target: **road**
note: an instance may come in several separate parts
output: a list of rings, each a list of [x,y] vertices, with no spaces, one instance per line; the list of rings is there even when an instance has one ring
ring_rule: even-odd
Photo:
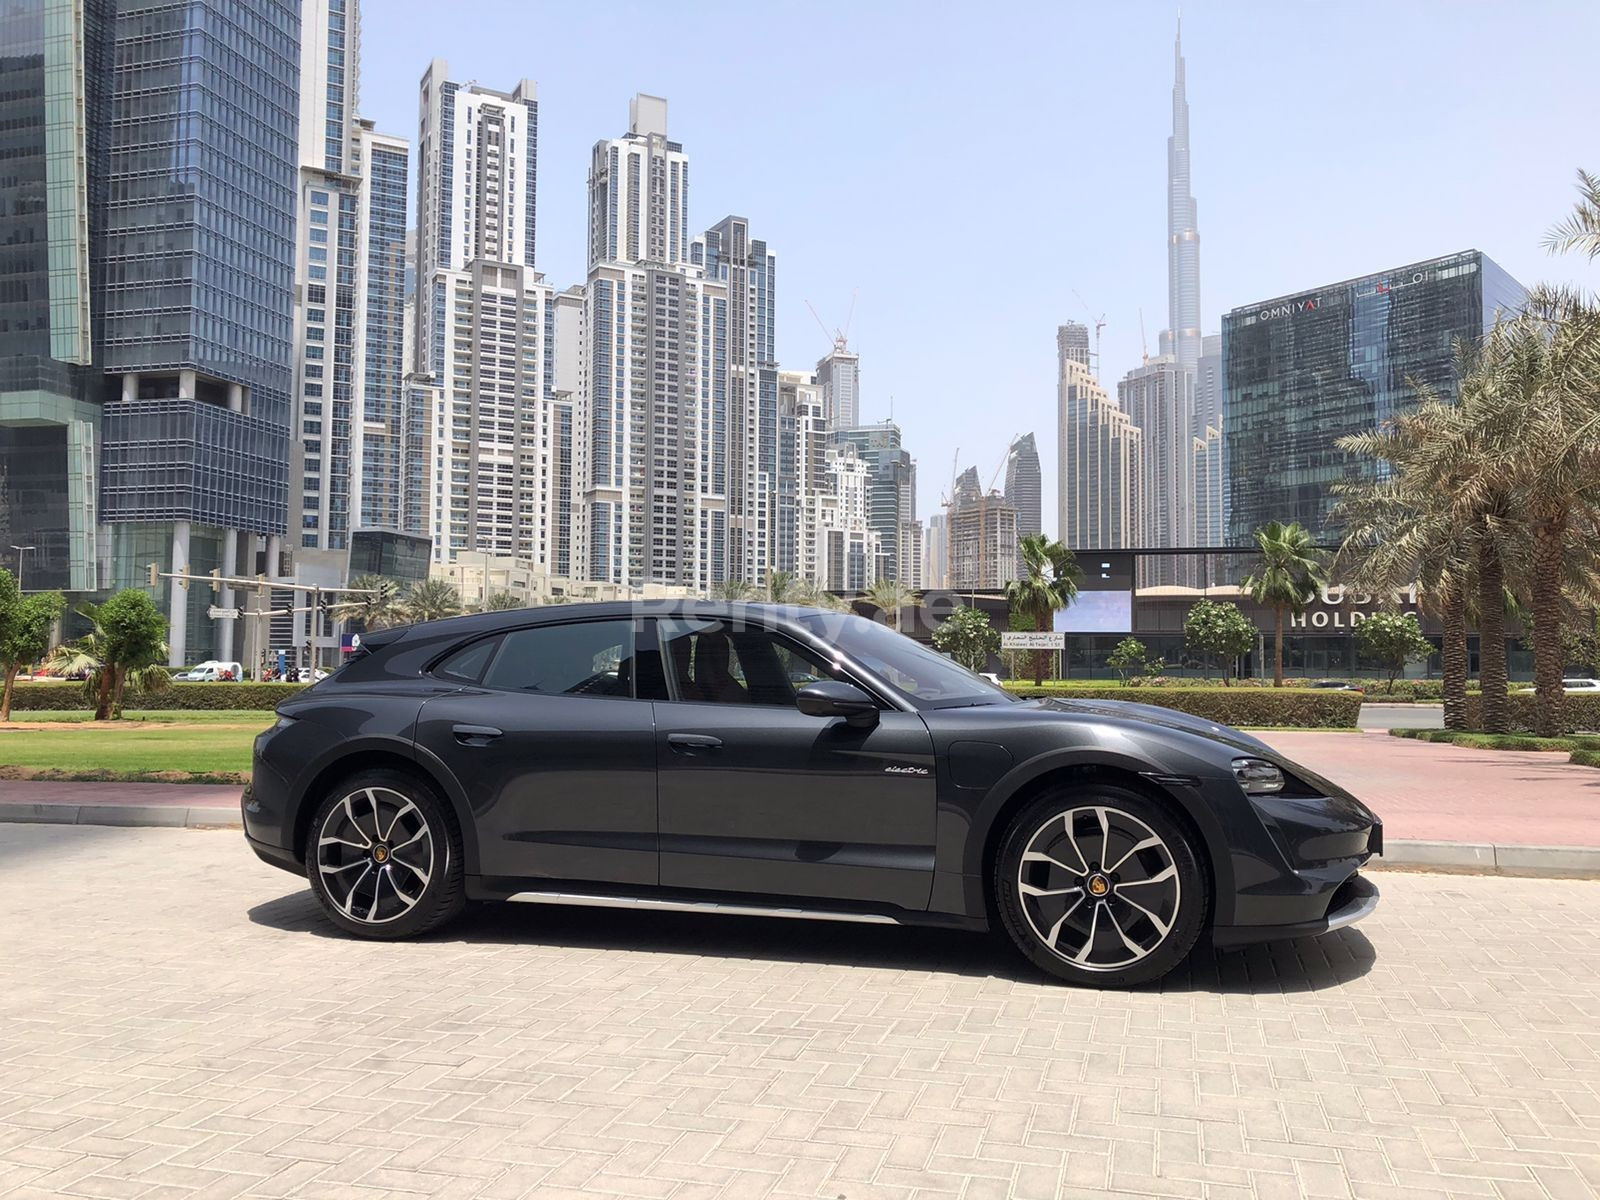
[[[569,1196],[916,1198],[1117,1194],[1168,1197],[1589,1196],[1600,1186],[1600,883],[1383,874],[1384,905],[1359,931],[1221,956],[1205,951],[1159,991],[1100,993],[1047,984],[989,939],[967,934],[717,917],[504,907],[481,910],[424,943],[383,945],[335,937],[295,878],[254,862],[234,832],[0,825],[0,1196],[560,1197]]]
[[[1359,728],[1366,730],[1385,730],[1393,728],[1443,729],[1443,705],[1417,704],[1386,704],[1369,702],[1363,704],[1358,721]]]

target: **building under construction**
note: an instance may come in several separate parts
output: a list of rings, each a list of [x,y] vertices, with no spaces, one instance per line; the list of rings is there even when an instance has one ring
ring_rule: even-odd
[[[1018,557],[1018,511],[1001,493],[991,488],[986,493],[979,482],[976,468],[970,468],[957,478],[948,511],[948,586],[954,591],[1002,588],[1017,577]]]

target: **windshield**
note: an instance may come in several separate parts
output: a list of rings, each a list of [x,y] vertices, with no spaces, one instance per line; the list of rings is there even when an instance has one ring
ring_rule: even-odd
[[[992,684],[952,660],[880,624],[858,616],[834,613],[801,614],[798,621],[809,631],[845,652],[921,707],[938,708],[1007,703],[1014,699],[1003,689]]]

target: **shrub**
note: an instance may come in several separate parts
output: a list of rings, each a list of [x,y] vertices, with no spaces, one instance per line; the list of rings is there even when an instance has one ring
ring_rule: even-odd
[[[164,692],[142,696],[137,703],[139,709],[165,711],[268,711],[309,685],[294,683],[174,683]],[[71,711],[91,708],[80,685],[42,684],[18,685],[13,701],[13,711]]]
[[[1600,694],[1569,694],[1565,697],[1564,710],[1567,732],[1600,730]],[[1534,728],[1536,696],[1531,693],[1513,693],[1508,696],[1509,718],[1509,732],[1531,732]],[[1482,728],[1482,694],[1469,694],[1466,698],[1466,722],[1469,729]]]
[[[1570,762],[1577,765],[1600,768],[1600,750],[1573,750],[1570,756]]]
[[[1220,687],[1154,687],[1140,690],[1134,701],[1170,708],[1225,725],[1267,727],[1348,728],[1356,726],[1362,701],[1360,694],[1326,690]],[[1026,697],[1096,700],[1108,700],[1105,690],[1074,687],[1070,683],[1041,686],[1014,683],[1007,686],[1015,694]]]

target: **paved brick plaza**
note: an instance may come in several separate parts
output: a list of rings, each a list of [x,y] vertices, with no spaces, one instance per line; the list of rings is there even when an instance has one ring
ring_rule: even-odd
[[[1207,953],[1159,992],[1097,993],[1045,984],[1002,949],[977,936],[862,926],[513,907],[480,910],[438,939],[389,947],[334,937],[294,878],[254,862],[233,832],[0,825],[0,1196],[210,1197],[521,1196],[1057,1197],[1103,1190],[1147,1196],[1592,1196],[1600,1183],[1600,883],[1384,874],[1385,905],[1362,931],[1220,957]]]

